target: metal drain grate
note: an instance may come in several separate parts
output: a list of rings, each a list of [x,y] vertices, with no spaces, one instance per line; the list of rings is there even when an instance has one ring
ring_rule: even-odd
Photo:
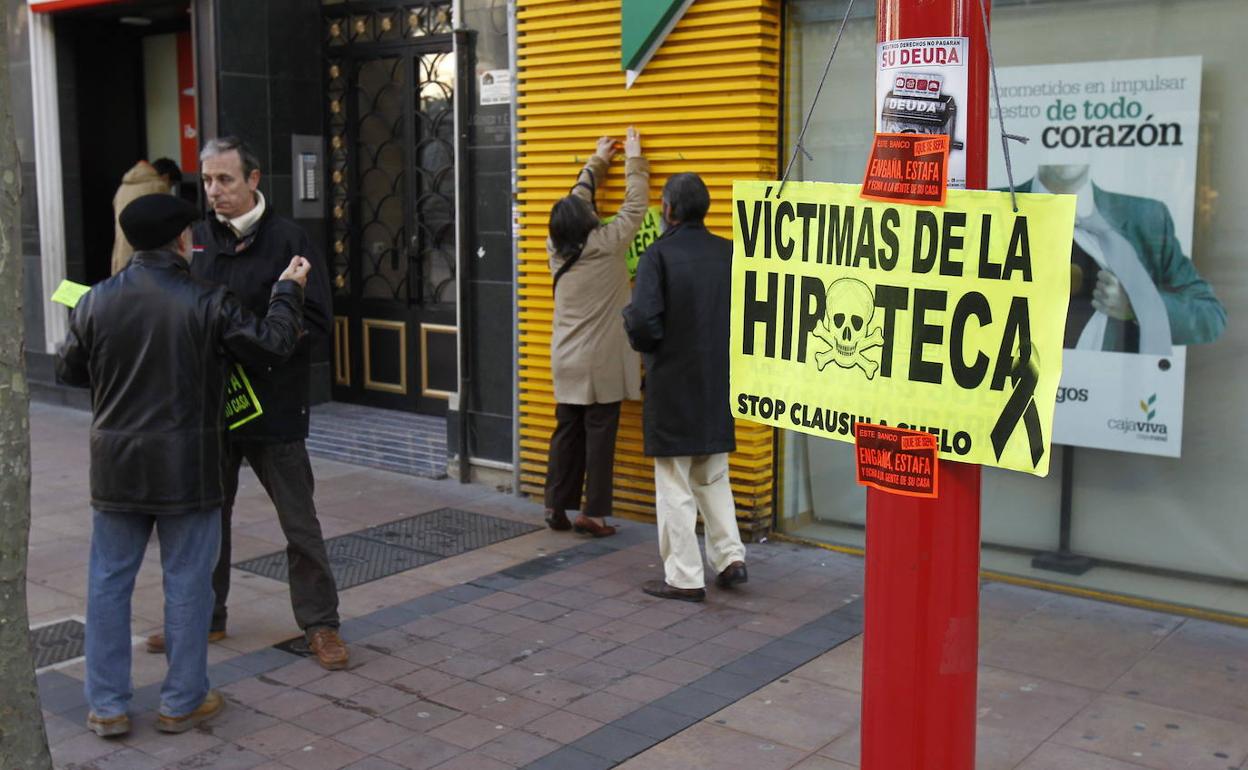
[[[85,651],[85,626],[80,620],[70,619],[31,629],[30,634],[36,670],[84,656]]]
[[[540,529],[536,526],[477,513],[446,508],[326,540],[326,545],[338,590],[343,590]],[[236,568],[288,583],[287,555],[282,551],[235,564]]]
[[[357,534],[361,537],[445,558],[457,555],[539,529],[534,526],[476,513],[447,508],[434,511],[418,516],[370,528]]]
[[[438,560],[437,557],[387,545],[353,535],[345,535],[326,540],[326,548],[337,587],[341,590],[365,583]],[[286,552],[282,551],[233,565],[240,569],[284,582],[289,582]]]

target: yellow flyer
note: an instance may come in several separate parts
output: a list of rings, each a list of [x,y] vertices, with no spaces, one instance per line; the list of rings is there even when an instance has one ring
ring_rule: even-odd
[[[854,424],[864,422],[931,433],[942,458],[1018,470],[1042,476],[1048,473],[1053,415],[1062,362],[1062,340],[1071,282],[1069,263],[1075,211],[1074,196],[1019,194],[1017,214],[1007,192],[949,190],[943,208],[876,202],[860,198],[860,185],[803,182],[786,184],[782,196],[775,181],[737,181],[734,186],[734,238],[731,343],[732,408],[736,417],[852,443]]]
[[[263,414],[263,409],[242,366],[236,363],[231,366],[226,388],[225,422],[229,430],[234,430],[259,417]]]
[[[75,308],[77,304],[90,290],[92,287],[67,280],[63,280],[52,295],[51,300],[71,308]]]

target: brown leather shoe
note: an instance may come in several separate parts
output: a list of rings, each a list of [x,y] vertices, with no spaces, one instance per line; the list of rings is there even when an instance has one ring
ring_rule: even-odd
[[[163,654],[166,650],[165,638],[163,633],[156,633],[146,638],[146,652],[154,654]],[[226,631],[210,631],[208,635],[208,641],[211,643],[220,641],[227,637]]]
[[[744,561],[735,561],[723,570],[717,577],[717,585],[722,588],[730,588],[736,585],[748,582],[748,573]]]
[[[204,700],[197,709],[186,715],[178,717],[172,717],[162,714],[158,714],[156,729],[161,732],[168,733],[183,733],[217,715],[225,707],[225,699],[215,690],[209,690]]]
[[[616,533],[616,528],[610,525],[600,524],[592,519],[582,514],[578,516],[576,520],[572,522],[572,527],[574,531],[580,534],[589,534],[596,538],[612,536]]]
[[[100,737],[113,737],[127,734],[130,730],[130,721],[127,715],[105,718],[98,717],[93,713],[89,713],[86,724],[88,729]]]
[[[545,516],[545,520],[551,530],[558,531],[567,531],[571,529],[572,525],[564,511],[558,510],[546,509]]]
[[[691,602],[701,602],[705,600],[706,593],[704,588],[688,589],[678,588],[668,585],[665,581],[657,580],[644,582],[642,589],[645,593],[659,598],[679,600]]]
[[[347,668],[349,659],[348,649],[336,629],[328,627],[321,627],[311,632],[308,640],[310,649],[315,655],[321,666],[327,670],[341,670]]]

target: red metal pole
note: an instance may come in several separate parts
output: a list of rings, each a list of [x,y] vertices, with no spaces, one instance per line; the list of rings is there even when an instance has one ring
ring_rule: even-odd
[[[974,767],[978,636],[978,579],[980,544],[980,466],[941,460],[938,499],[911,498],[868,489],[861,757],[862,770],[970,770]],[[881,42],[910,38],[967,37],[969,49],[966,160],[967,188],[984,189],[987,175],[988,58],[978,0],[878,0],[877,38]]]

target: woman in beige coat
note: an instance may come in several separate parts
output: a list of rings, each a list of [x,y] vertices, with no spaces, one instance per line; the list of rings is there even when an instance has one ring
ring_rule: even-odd
[[[135,249],[124,236],[119,220],[120,214],[130,203],[145,195],[161,193],[171,193],[172,179],[145,160],[139,160],[123,177],[122,182],[115,194],[113,203],[115,224],[115,237],[111,260],[111,273],[115,275],[127,267]],[[173,167],[173,171],[177,171],[177,166],[168,161]]]
[[[630,126],[625,143],[626,198],[614,220],[602,225],[594,206],[594,194],[619,146],[615,140],[604,137],[579,175],[571,193],[552,206],[547,246],[554,287],[555,308],[551,358],[558,423],[551,440],[545,493],[546,519],[552,530],[576,530],[599,537],[614,534],[615,528],[604,523],[612,511],[614,451],[621,401],[640,398],[640,360],[629,344],[620,315],[631,297],[626,254],[642,223],[648,204],[649,165],[641,155],[640,135]],[[568,521],[568,510],[581,511],[575,521]]]

